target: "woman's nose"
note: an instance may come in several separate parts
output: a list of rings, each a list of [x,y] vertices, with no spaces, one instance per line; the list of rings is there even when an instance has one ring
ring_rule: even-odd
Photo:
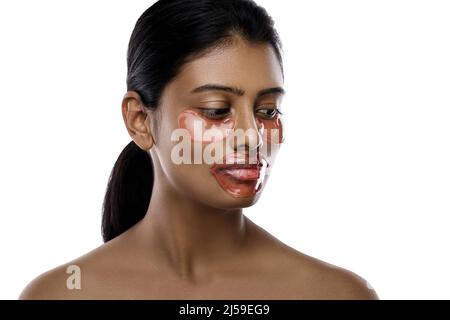
[[[253,150],[257,150],[260,146],[261,148],[263,142],[262,137],[262,129],[261,124],[258,123],[253,112],[253,108],[249,108],[236,113],[235,125],[234,132],[234,137],[230,141],[234,150],[239,151],[249,152]]]

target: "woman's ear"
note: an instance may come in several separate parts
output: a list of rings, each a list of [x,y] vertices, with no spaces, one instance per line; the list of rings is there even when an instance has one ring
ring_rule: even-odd
[[[122,101],[122,114],[125,125],[130,136],[137,145],[143,150],[147,151],[152,148],[154,141],[150,126],[150,121],[148,112],[147,112],[139,94],[134,91],[127,91]]]

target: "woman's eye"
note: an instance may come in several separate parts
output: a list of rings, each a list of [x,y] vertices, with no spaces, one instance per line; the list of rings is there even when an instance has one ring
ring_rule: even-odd
[[[229,115],[230,111],[230,108],[200,108],[200,112],[205,116],[211,119],[222,119]]]
[[[274,119],[277,115],[281,115],[282,114],[280,110],[277,108],[261,108],[257,110],[256,113],[266,119]]]

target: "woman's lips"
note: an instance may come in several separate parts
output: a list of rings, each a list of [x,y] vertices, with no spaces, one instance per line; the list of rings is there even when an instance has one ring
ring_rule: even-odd
[[[250,181],[257,180],[260,175],[260,164],[255,164],[253,165],[234,165],[216,166],[215,170],[217,174],[225,174],[230,176],[236,180],[241,181]]]
[[[238,160],[230,164],[230,161],[226,161],[225,164],[214,164],[210,169],[211,174],[212,174],[223,189],[234,197],[247,197],[252,196],[261,190],[262,183],[267,171],[268,164],[264,159],[252,161],[250,164],[248,159],[242,159],[233,154],[228,156],[227,160],[233,159]]]

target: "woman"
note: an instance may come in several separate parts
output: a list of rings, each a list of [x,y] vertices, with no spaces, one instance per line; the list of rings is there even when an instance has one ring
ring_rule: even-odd
[[[279,148],[283,142],[283,125],[280,107],[284,91],[281,44],[271,18],[264,9],[249,0],[160,0],[147,9],[138,20],[130,39],[128,51],[127,91],[122,103],[123,120],[132,140],[121,153],[112,171],[104,200],[102,227],[104,244],[85,255],[40,275],[25,288],[20,297],[24,299],[377,299],[377,295],[361,277],[349,271],[308,256],[284,244],[242,214],[242,209],[252,205],[259,199]],[[232,136],[240,130],[246,134]]]

